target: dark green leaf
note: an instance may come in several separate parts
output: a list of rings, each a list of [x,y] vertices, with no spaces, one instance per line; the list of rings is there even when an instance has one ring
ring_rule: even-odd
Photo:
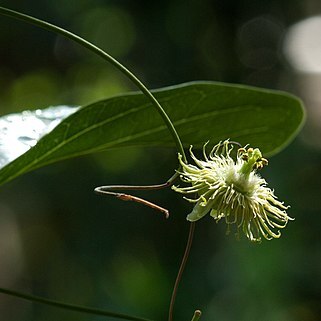
[[[180,136],[185,147],[192,145],[199,148],[208,140],[213,144],[228,138],[238,142],[260,148],[265,155],[271,155],[279,151],[289,143],[299,131],[304,119],[304,112],[301,102],[296,98],[286,93],[243,86],[209,82],[196,82],[165,88],[154,92],[156,97],[160,102],[173,122]],[[0,170],[0,185],[24,173],[39,167],[64,159],[117,147],[136,146],[175,146],[171,136],[158,113],[154,109],[143,95],[138,93],[131,93],[100,101],[84,107],[75,112],[64,120],[48,134],[43,137],[37,144],[22,155],[9,163]]]

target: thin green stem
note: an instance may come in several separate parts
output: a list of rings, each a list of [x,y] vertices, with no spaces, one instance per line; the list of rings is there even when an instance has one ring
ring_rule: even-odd
[[[93,308],[77,305],[63,303],[58,301],[51,300],[40,297],[11,290],[3,288],[0,288],[0,293],[5,294],[24,299],[30,301],[37,302],[48,305],[53,306],[60,308],[78,312],[86,313],[94,315],[111,317],[116,318],[134,321],[152,321],[148,319],[122,314],[111,312],[104,310]]]
[[[95,188],[95,191],[99,193],[100,192],[102,192],[112,190],[157,190],[166,188],[172,185],[173,185],[174,180],[178,177],[178,173],[176,172],[173,176],[168,179],[165,183],[150,185],[114,185],[102,186]]]
[[[195,222],[191,222],[190,225],[188,239],[186,245],[185,250],[179,269],[175,282],[172,294],[169,308],[168,321],[172,321],[173,319],[173,311],[179,285],[180,282],[188,259],[192,244],[195,227]]]
[[[74,41],[84,47],[88,49],[110,63],[123,73],[126,76],[142,91],[159,113],[171,134],[176,145],[177,151],[182,154],[184,162],[186,158],[181,140],[173,124],[167,114],[154,96],[140,80],[130,71],[123,65],[110,55],[100,48],[91,43],[90,42],[71,32],[47,22],[13,10],[2,7],[0,7],[0,14],[1,14],[32,24],[47,30],[61,35],[65,37]]]

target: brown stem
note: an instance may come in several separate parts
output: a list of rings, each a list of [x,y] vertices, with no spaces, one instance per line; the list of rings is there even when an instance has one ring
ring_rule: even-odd
[[[166,188],[172,185],[175,179],[177,178],[178,174],[176,173],[166,182],[161,184],[151,185],[139,186],[141,185],[115,185],[101,186],[94,189],[95,193],[102,194],[114,196],[122,200],[127,201],[133,201],[139,203],[157,210],[165,214],[165,217],[168,218],[169,216],[169,211],[166,209],[158,205],[144,199],[131,195],[123,193],[111,192],[114,190],[156,190]]]
[[[177,274],[171,298],[169,309],[168,321],[172,321],[173,319],[173,310],[177,293],[178,287],[182,277],[183,272],[185,268],[189,255],[193,239],[194,232],[195,228],[195,222],[191,222],[190,225],[189,233],[186,245],[185,250],[179,269],[178,274]]]
[[[99,194],[102,194],[114,196],[124,201],[133,201],[137,203],[140,203],[144,205],[157,210],[165,214],[165,217],[168,218],[169,216],[169,211],[166,209],[156,204],[141,198],[131,195],[123,193],[117,193],[106,190],[109,189],[114,189],[115,186],[103,186],[101,187],[96,187],[94,191]],[[117,186],[117,188],[120,187],[125,187],[123,186]],[[123,188],[118,188],[121,189],[125,189]]]

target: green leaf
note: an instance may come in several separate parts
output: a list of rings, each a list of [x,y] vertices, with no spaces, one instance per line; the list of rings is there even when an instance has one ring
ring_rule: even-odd
[[[208,139],[212,145],[227,138],[239,142],[243,145],[248,144],[254,147],[259,147],[265,155],[275,154],[283,148],[295,137],[302,125],[304,118],[304,110],[300,101],[293,96],[282,92],[267,90],[244,86],[210,82],[194,82],[153,91],[155,95],[173,122],[186,148],[191,144],[200,149]],[[129,93],[97,102],[74,111],[71,115],[63,120],[49,133],[42,137],[36,145],[20,156],[3,167],[0,171],[0,184],[7,182],[20,175],[32,170],[57,161],[69,158],[117,147],[138,146],[175,146],[169,133],[160,116],[141,93]]]

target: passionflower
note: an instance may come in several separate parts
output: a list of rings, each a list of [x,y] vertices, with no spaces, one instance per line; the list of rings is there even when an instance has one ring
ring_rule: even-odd
[[[281,237],[280,229],[284,228],[291,219],[286,212],[288,207],[278,200],[273,191],[267,187],[267,182],[256,172],[269,163],[262,155],[258,148],[253,149],[246,146],[233,152],[234,144],[227,140],[216,145],[207,156],[205,143],[203,153],[204,160],[197,159],[190,148],[190,154],[196,165],[186,164],[182,159],[182,155],[178,155],[181,168],[179,172],[181,180],[190,185],[185,187],[173,186],[174,191],[187,195],[185,199],[195,204],[191,213],[187,215],[187,220],[193,222],[200,219],[208,213],[217,221],[225,220],[228,234],[233,228],[237,237],[243,232],[251,242],[260,242],[262,236],[268,240]]]

